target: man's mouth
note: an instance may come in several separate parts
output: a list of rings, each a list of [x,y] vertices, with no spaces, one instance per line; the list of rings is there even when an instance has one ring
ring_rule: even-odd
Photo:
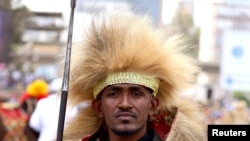
[[[136,115],[134,113],[128,112],[120,112],[115,115],[115,116],[117,119],[124,120],[130,120],[136,118]]]

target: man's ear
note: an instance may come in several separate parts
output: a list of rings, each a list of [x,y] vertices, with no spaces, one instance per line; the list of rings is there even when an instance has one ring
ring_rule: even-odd
[[[149,115],[153,116],[151,115],[153,115],[158,111],[159,107],[159,100],[155,97],[154,96],[151,100],[151,104],[149,112]]]
[[[103,113],[101,109],[101,103],[100,99],[94,99],[92,102],[92,108],[96,111],[97,115],[101,118],[103,117]]]

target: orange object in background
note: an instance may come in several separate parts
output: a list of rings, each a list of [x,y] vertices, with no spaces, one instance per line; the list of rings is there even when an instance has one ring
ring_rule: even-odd
[[[40,100],[42,98],[47,97],[47,96],[49,92],[49,87],[47,83],[47,82],[42,79],[38,79],[34,81],[27,86],[26,91],[21,97],[20,102],[21,103],[25,101],[26,99],[31,98],[37,98],[35,99]]]
[[[49,93],[49,86],[47,82],[45,80],[41,79],[37,79],[35,80],[27,86],[26,91],[24,92],[19,100],[20,105],[25,112],[30,116],[35,108],[37,101],[38,101],[43,98],[47,97]]]

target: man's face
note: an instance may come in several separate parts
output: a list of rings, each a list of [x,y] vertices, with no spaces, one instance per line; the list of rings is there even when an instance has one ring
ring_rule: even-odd
[[[115,84],[117,85],[112,85],[105,88],[102,92],[100,100],[95,100],[93,108],[98,109],[99,116],[104,118],[109,130],[110,130],[117,135],[131,135],[143,130],[144,131],[146,130],[146,126],[149,114],[156,110],[158,105],[158,101],[152,96],[151,91],[147,88],[143,86],[131,84]]]

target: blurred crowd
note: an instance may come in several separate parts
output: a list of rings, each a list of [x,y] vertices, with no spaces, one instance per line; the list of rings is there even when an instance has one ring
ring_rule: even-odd
[[[0,106],[0,126],[1,130],[0,136],[0,140],[7,141],[25,141],[48,140],[52,138],[52,136],[56,134],[57,126],[57,122],[59,114],[59,110],[60,98],[57,94],[59,93],[61,88],[62,82],[61,78],[56,78],[52,80],[47,80],[43,78],[34,76],[30,74],[26,75],[25,79],[21,79],[20,74],[14,71],[12,74],[9,74],[4,71],[1,71],[0,76]],[[201,104],[201,109],[206,119],[207,124],[250,124],[250,112],[249,107],[246,101],[240,100],[229,96],[223,98],[219,100],[210,100],[205,104]],[[88,104],[84,103],[74,108],[71,107],[70,113],[66,115],[66,120],[69,119],[76,114],[79,109],[84,107]],[[44,120],[39,120],[42,118]]]
[[[15,82],[11,84],[7,82],[6,88],[4,93],[5,94],[1,93],[1,105],[0,110],[1,116],[1,120],[3,124],[2,131],[6,131],[4,132],[1,140],[6,141],[25,141],[27,140],[27,136],[25,134],[25,129],[28,125],[29,117],[30,119],[31,115],[35,109],[36,106],[38,101],[45,98],[49,95],[49,87],[48,82],[41,78],[36,78],[28,84],[24,90],[23,87],[20,82]],[[13,91],[10,90],[12,89]]]
[[[0,133],[0,141],[40,141],[51,140],[54,136],[56,134],[59,114],[60,104],[60,94],[62,83],[62,79],[58,77],[50,80],[30,74],[26,74],[26,77],[21,76],[21,74],[16,71],[10,73],[4,70],[0,72]],[[68,105],[66,110],[65,121],[74,116],[79,109],[87,105],[83,103],[73,108]]]
[[[208,104],[201,104],[202,110],[205,116],[207,124],[250,124],[250,111],[249,106],[248,106],[246,101],[242,100],[239,100],[231,97],[229,98],[228,99],[227,97],[217,101],[212,101]]]

